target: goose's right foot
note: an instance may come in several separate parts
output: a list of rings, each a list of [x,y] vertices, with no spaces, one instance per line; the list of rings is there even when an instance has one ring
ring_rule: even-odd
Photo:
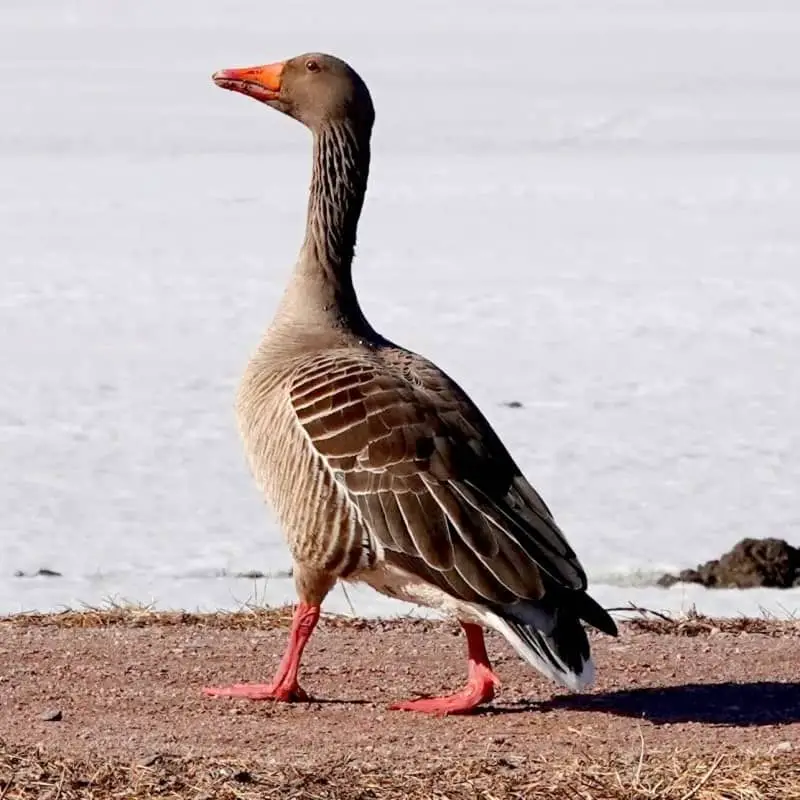
[[[391,710],[415,711],[439,716],[471,713],[475,709],[482,704],[491,701],[495,694],[495,687],[499,685],[499,680],[493,671],[486,651],[482,628],[478,625],[467,623],[461,623],[467,639],[469,664],[467,685],[460,691],[454,694],[440,697],[424,697],[390,705]]]

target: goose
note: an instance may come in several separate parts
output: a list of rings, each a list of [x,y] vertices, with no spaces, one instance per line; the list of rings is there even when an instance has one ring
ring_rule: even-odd
[[[319,619],[322,602],[338,581],[361,582],[388,596],[433,609],[458,620],[466,637],[468,665],[467,685],[453,694],[396,702],[391,708],[439,715],[468,713],[493,699],[498,681],[485,648],[484,628],[499,632],[526,663],[572,692],[590,685],[595,673],[584,623],[616,637],[615,621],[587,592],[586,573],[546,504],[524,476],[486,418],[457,383],[431,361],[388,340],[370,325],[360,305],[351,279],[357,228],[367,187],[374,109],[368,86],[348,63],[325,53],[307,53],[279,63],[218,71],[211,77],[217,86],[249,96],[303,123],[313,134],[313,161],[305,235],[294,270],[271,323],[246,368],[236,395],[236,418],[250,470],[263,496],[276,514],[291,553],[297,598],[286,651],[271,682],[204,688],[205,695],[292,702],[310,699],[297,680],[303,651]]]

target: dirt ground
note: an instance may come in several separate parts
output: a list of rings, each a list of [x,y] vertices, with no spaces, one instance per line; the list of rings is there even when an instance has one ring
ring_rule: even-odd
[[[447,623],[412,621],[376,622],[324,618],[308,646],[300,679],[314,701],[292,705],[203,697],[203,685],[269,679],[285,645],[287,612],[258,615],[98,615],[16,618],[0,621],[0,751],[22,763],[20,753],[69,762],[154,764],[160,759],[207,759],[256,764],[258,768],[323,772],[343,763],[353,770],[433,771],[482,762],[512,769],[528,764],[639,763],[655,754],[686,752],[710,765],[714,758],[783,759],[787,765],[800,765],[800,623],[626,623],[616,641],[600,635],[592,639],[598,673],[596,684],[585,694],[569,695],[531,670],[495,635],[486,640],[502,685],[496,700],[481,713],[468,717],[437,718],[387,710],[388,703],[420,693],[440,693],[459,689],[465,675],[464,640],[455,627]],[[4,789],[0,766],[0,798],[14,798],[13,787]]]

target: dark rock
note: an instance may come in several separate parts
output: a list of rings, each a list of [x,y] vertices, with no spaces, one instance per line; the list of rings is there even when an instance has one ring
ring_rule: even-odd
[[[62,574],[56,571],[45,568],[41,568],[35,572],[28,574],[21,570],[17,570],[13,573],[15,577],[35,577],[39,576],[46,577],[62,577]]]
[[[57,709],[53,709],[46,711],[40,715],[40,720],[47,722],[57,722],[63,720],[63,715],[61,710]]]
[[[694,569],[683,570],[677,575],[664,575],[657,582],[659,586],[668,587],[680,582],[695,583],[711,588],[752,588],[756,587],[779,588],[789,588],[800,585],[800,551],[783,540],[771,538],[759,539],[742,539],[731,551],[718,559],[707,562]]]
[[[45,568],[41,568],[35,573],[37,576],[50,577],[62,577],[62,574],[56,571]]]
[[[676,575],[668,574],[664,574],[655,582],[659,587],[668,588],[680,582],[680,578]]]
[[[518,409],[523,407],[523,403],[519,401],[514,400],[503,403],[506,407],[514,409]]]
[[[252,570],[243,572],[236,573],[235,577],[239,578],[252,579],[258,579],[267,577],[264,572],[257,570]]]

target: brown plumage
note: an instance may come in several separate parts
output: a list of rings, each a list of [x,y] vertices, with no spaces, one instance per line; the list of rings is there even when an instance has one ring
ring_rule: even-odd
[[[592,680],[589,647],[581,619],[614,636],[617,629],[608,615],[586,593],[586,574],[544,502],[522,474],[482,413],[452,379],[428,360],[388,341],[371,327],[360,308],[350,276],[358,223],[366,189],[374,111],[366,85],[346,63],[327,55],[309,54],[275,65],[216,73],[218,85],[252,96],[304,122],[314,134],[314,161],[305,238],[294,272],[274,320],[247,369],[238,394],[237,413],[247,455],[258,484],[277,513],[291,550],[300,602],[288,652],[272,684],[207,691],[212,694],[295,699],[306,697],[296,682],[301,652],[318,616],[320,603],[338,580],[363,581],[386,594],[441,609],[458,617],[466,629],[470,654],[470,682],[465,690],[449,697],[406,703],[398,707],[441,713],[461,713],[492,697],[495,680],[483,647],[480,624],[496,628],[536,669],[575,689]]]

